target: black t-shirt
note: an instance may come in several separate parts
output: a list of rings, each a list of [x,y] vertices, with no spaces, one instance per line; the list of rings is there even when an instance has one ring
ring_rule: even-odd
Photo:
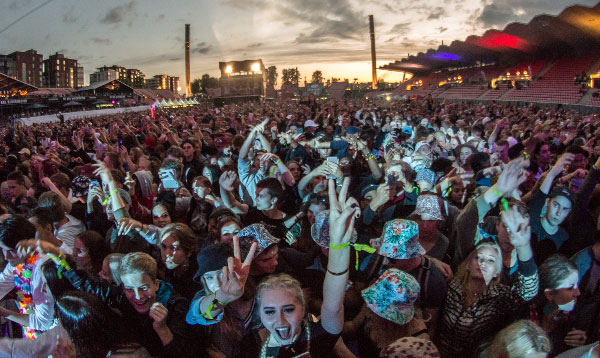
[[[558,253],[563,244],[568,240],[568,232],[560,226],[554,234],[548,234],[542,225],[540,216],[548,196],[539,189],[534,195],[530,203],[530,213],[531,217],[530,222],[532,238],[531,242],[535,260],[539,266],[545,259],[554,254]]]
[[[306,332],[303,326],[303,331],[295,342],[291,345],[287,347],[268,347],[266,353],[265,357],[270,358],[290,358],[295,357],[310,358],[324,358],[335,357],[333,349],[340,335],[327,332],[322,326],[320,321],[311,325],[310,332],[310,356],[302,354],[307,352]],[[254,330],[242,339],[240,353],[240,358],[256,358],[260,356],[263,343],[262,343],[257,330]]]
[[[254,207],[250,207],[246,216],[243,221],[244,225],[249,225],[257,223],[263,224],[268,231],[274,236],[284,240],[287,229],[283,223],[290,217],[287,215],[285,213],[282,219],[273,219],[268,217],[259,210]]]

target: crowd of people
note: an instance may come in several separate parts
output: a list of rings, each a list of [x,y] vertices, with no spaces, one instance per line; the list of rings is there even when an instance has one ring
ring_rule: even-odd
[[[383,101],[318,101],[312,96],[298,102],[201,105],[5,129],[0,147],[0,243],[4,259],[0,282],[0,315],[4,320],[0,357],[306,357],[600,357],[600,237],[600,117],[554,108],[423,100]]]

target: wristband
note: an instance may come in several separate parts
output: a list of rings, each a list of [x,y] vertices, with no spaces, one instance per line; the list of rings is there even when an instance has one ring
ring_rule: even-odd
[[[333,272],[328,269],[327,268],[327,272],[331,274],[332,275],[337,276],[341,276],[347,273],[348,273],[349,269],[350,268],[345,268],[347,269],[341,272],[337,273],[335,273]]]
[[[115,190],[112,190],[109,194],[101,204],[103,205],[101,206],[106,206],[108,202],[108,201],[112,195],[118,191],[118,189],[113,189]]]
[[[70,265],[67,262],[65,258],[61,258],[63,257],[63,253],[60,250],[58,256],[51,254],[47,254],[50,258],[54,260],[59,266],[57,270],[57,275],[59,279],[62,279],[62,272],[63,270],[67,270],[67,271],[71,269]]]
[[[503,194],[501,192],[497,190],[496,185],[494,185],[490,188],[494,194],[499,198],[503,197]]]
[[[506,199],[507,198],[503,198],[502,197],[501,202],[503,206],[504,211],[508,211],[509,210],[508,203]]]
[[[330,244],[329,247],[330,249],[337,250],[341,250],[346,248],[350,246],[350,242],[346,242],[346,243],[336,245]]]
[[[275,161],[275,164],[278,165],[282,163],[281,159],[277,159],[279,160]]]

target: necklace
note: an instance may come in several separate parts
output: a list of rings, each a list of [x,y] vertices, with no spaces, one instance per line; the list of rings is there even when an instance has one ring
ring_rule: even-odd
[[[273,356],[266,357],[268,356],[266,356],[269,340],[270,342],[271,334],[269,333],[266,338],[265,342],[262,347],[261,349],[260,358],[276,358]],[[308,325],[309,324],[305,324],[305,328],[306,340],[307,344],[305,352],[310,354],[310,340],[311,338],[310,329]],[[296,341],[297,341],[299,337],[298,337]],[[293,345],[295,342],[291,344]]]
[[[31,285],[32,277],[32,270],[38,258],[38,253],[26,259],[26,262],[18,265],[13,272],[15,275],[14,281],[17,289],[17,293],[19,312],[23,314],[32,314],[33,310],[32,289]],[[36,330],[23,326],[22,327],[24,336],[29,339],[35,339],[37,336]]]

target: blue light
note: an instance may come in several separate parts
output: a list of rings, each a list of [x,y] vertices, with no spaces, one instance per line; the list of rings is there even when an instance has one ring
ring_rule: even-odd
[[[430,55],[430,58],[438,60],[447,60],[458,61],[462,59],[462,57],[458,55],[453,54],[444,52],[437,52],[434,54]]]

